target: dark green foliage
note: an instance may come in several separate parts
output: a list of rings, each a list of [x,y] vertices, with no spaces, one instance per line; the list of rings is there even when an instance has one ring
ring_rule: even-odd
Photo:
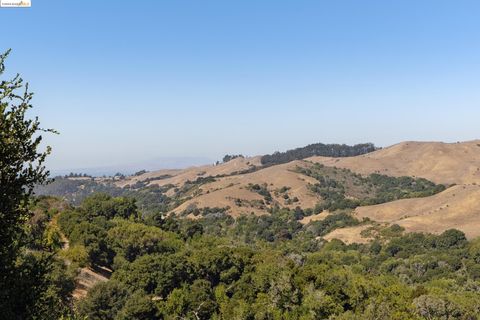
[[[263,196],[266,204],[269,204],[273,200],[270,192],[268,191],[267,186],[266,184],[258,185],[260,184],[249,184],[247,188],[248,188],[250,191],[255,192]]]
[[[146,295],[141,292],[136,292],[128,297],[123,307],[117,315],[115,320],[129,320],[133,319],[140,320],[151,320],[158,319],[157,314],[158,311],[153,301],[151,296]]]
[[[236,220],[235,227],[232,231],[235,236],[241,238],[248,243],[260,239],[268,242],[272,242],[276,240],[284,240],[291,239],[295,233],[299,231],[302,227],[300,223],[296,220],[295,211],[291,211],[286,209],[280,210],[273,210],[270,215],[254,216],[256,215],[245,216],[241,216]]]
[[[67,211],[61,212],[59,216],[57,221],[61,228],[64,233],[69,237],[70,237],[70,235],[78,225],[82,222],[87,222],[87,219],[84,213],[79,210],[69,210]]]
[[[228,162],[236,158],[244,158],[244,156],[240,154],[236,155],[228,155],[228,154],[224,156],[222,160],[224,164],[225,163]]]
[[[322,318],[343,319],[347,317],[389,319],[395,313],[395,319],[416,319],[427,311],[441,314],[444,305],[457,317],[478,316],[480,294],[469,290],[478,284],[480,273],[475,261],[480,255],[480,244],[466,242],[464,234],[456,230],[449,230],[440,235],[416,234],[403,234],[403,229],[396,224],[381,231],[384,238],[367,245],[346,245],[336,239],[327,243],[317,238],[336,228],[360,224],[347,212],[339,212],[303,227],[296,218],[305,215],[299,207],[298,210],[275,209],[265,216],[241,216],[234,220],[225,214],[200,217],[196,221],[162,217],[149,219],[150,225],[116,218],[99,225],[108,230],[108,241],[115,258],[112,287],[100,284],[79,307],[81,314],[97,319],[225,319],[229,318],[250,319],[305,319]],[[76,220],[78,216],[69,212],[71,219]]]
[[[114,198],[109,195],[102,193],[97,193],[85,199],[82,203],[82,208],[90,220],[96,217],[103,217],[107,219],[111,219],[117,217],[127,219],[133,216],[137,216],[137,207],[134,199],[131,198],[119,197]]]
[[[89,205],[73,210],[62,212],[59,216],[57,221],[62,231],[67,237],[72,245],[79,245],[84,246],[88,254],[90,266],[111,266],[114,253],[108,243],[107,237],[108,231],[113,225],[103,214],[103,209],[107,207],[105,215],[110,217],[112,199],[103,195],[99,195],[88,200]],[[99,204],[103,198],[108,205]],[[86,211],[92,209],[92,212]],[[99,205],[92,205],[94,203]]]
[[[162,253],[172,253],[178,250],[181,245],[180,238],[175,234],[158,229],[158,228],[139,223],[133,223],[128,221],[118,220],[114,222],[114,226],[108,230],[108,235],[106,238],[110,248],[115,252],[117,256],[120,256],[128,261],[133,261],[139,256],[147,254]]]
[[[194,181],[190,181],[188,180],[184,183],[187,184],[196,185],[200,185],[213,182],[216,181],[214,177],[210,176],[206,177],[199,177]]]
[[[402,177],[393,177],[377,174],[372,174],[367,177],[367,183],[371,183],[376,190],[376,197],[368,202],[374,204],[392,201],[400,199],[430,196],[445,190],[445,185],[437,185],[432,182],[422,178]]]
[[[26,255],[20,259],[17,266],[20,271],[16,280],[14,290],[10,290],[10,304],[9,309],[3,309],[2,319],[47,319],[58,318],[62,315],[68,313],[71,301],[70,294],[74,286],[73,278],[65,272],[65,267],[61,261],[55,261],[52,254],[39,254]]]
[[[47,185],[39,185],[35,186],[35,193],[39,195],[44,195],[64,197],[75,205],[79,205],[83,200],[94,192],[103,193],[107,193],[112,196],[121,196],[125,191],[111,184],[102,184],[98,183],[92,179],[87,180],[83,179],[71,179],[67,177],[55,177],[52,182]]]
[[[444,232],[438,237],[437,238],[435,242],[436,247],[441,248],[449,249],[450,248],[457,248],[466,246],[467,240],[464,233],[458,230],[454,229],[449,229]]]
[[[343,209],[354,209],[360,205],[360,201],[356,199],[350,199],[346,197],[344,192],[341,191],[331,190],[323,188],[318,188],[317,185],[313,185],[310,189],[317,194],[320,195],[323,200],[322,202],[318,204],[315,208],[315,212],[318,213],[325,210],[333,211]]]
[[[35,194],[45,195],[58,196],[66,199],[74,205],[80,205],[83,201],[94,193],[102,193],[107,194],[112,197],[122,197],[136,199],[136,204],[143,212],[168,211],[170,207],[175,200],[165,195],[166,192],[174,186],[168,185],[160,187],[155,185],[145,186],[151,180],[147,179],[135,186],[128,186],[124,188],[117,187],[111,182],[104,182],[100,183],[93,180],[78,180],[61,177],[56,177],[53,182],[47,185],[37,185],[35,188]],[[157,177],[155,180],[161,179],[163,177]]]
[[[46,182],[48,177],[44,164],[51,147],[41,150],[42,138],[41,133],[54,131],[41,129],[38,118],[29,119],[27,115],[32,107],[31,102],[33,95],[28,89],[27,85],[18,74],[12,79],[1,79],[0,84],[0,316],[4,319],[47,319],[59,317],[68,304],[67,285],[68,280],[57,276],[59,272],[51,253],[37,252],[31,250],[43,250],[44,245],[43,232],[47,225],[49,217],[48,212],[39,212],[32,218],[30,208],[34,186]],[[0,77],[4,72],[4,63],[9,51],[0,55]],[[27,220],[33,228],[28,233]],[[32,249],[26,251],[27,246]]]
[[[186,216],[190,214],[192,214],[195,216],[209,217],[220,216],[224,215],[230,208],[231,207],[221,207],[223,208],[218,207],[210,208],[212,207],[195,208],[197,207],[193,206],[189,208],[188,208],[181,213],[182,216]]]
[[[140,290],[148,294],[153,294],[160,297],[165,297],[175,288],[180,286],[184,283],[190,281],[191,277],[191,267],[188,263],[186,257],[179,254],[163,255],[156,254],[152,255],[143,255],[131,263],[125,264],[114,273],[113,278],[126,284],[127,287],[134,291]]]
[[[328,215],[325,219],[318,221],[313,221],[307,226],[307,230],[317,236],[323,236],[327,234],[335,229],[341,228],[349,226],[354,226],[360,224],[360,222],[349,214],[344,212]]]
[[[424,197],[433,195],[444,190],[446,186],[437,184],[422,178],[400,177],[393,177],[377,174],[372,174],[366,177],[354,173],[349,170],[326,167],[320,164],[313,164],[308,167],[297,167],[296,171],[302,174],[315,178],[319,183],[309,185],[309,189],[314,193],[320,196],[322,200],[317,206],[314,211],[318,213],[325,210],[333,211],[341,209],[352,209],[359,206],[379,204],[396,200],[408,198]]]
[[[91,222],[83,221],[77,225],[75,227],[72,232],[68,235],[72,245],[80,245],[84,246],[88,253],[90,264],[93,266],[97,265],[100,266],[110,266],[113,258],[113,253],[107,242],[107,232],[105,226],[106,220],[103,224],[99,218],[95,221]]]
[[[126,259],[133,260],[138,254],[143,253],[156,252],[156,250],[166,250],[161,240],[164,234],[157,230],[152,230],[144,225],[127,225],[108,219],[119,218],[132,218],[137,217],[137,210],[134,200],[126,198],[113,198],[104,194],[97,194],[86,199],[79,208],[61,213],[58,218],[58,223],[64,233],[69,239],[72,245],[80,245],[86,248],[89,258],[89,263],[93,266],[112,266],[114,255],[120,253]],[[117,242],[115,236],[118,234],[126,237],[129,236],[129,243],[126,238],[121,247]]]
[[[368,153],[376,150],[375,146],[371,143],[359,144],[352,146],[336,144],[326,144],[318,143],[305,146],[307,147],[298,148],[284,152],[275,152],[274,154],[262,156],[261,161],[262,165],[271,165],[285,163],[295,160],[299,160],[314,156],[341,157],[346,157],[359,155]]]
[[[211,319],[212,316],[217,309],[217,304],[211,286],[208,281],[202,280],[197,280],[191,285],[176,289],[169,295],[168,299],[162,308],[162,313],[166,319],[190,319],[194,320],[203,319]]]
[[[188,239],[193,238],[197,236],[201,236],[203,233],[203,226],[200,224],[194,221],[195,222],[191,222],[187,223],[182,231],[183,231],[184,239]]]
[[[81,301],[78,306],[78,310],[80,315],[88,317],[89,320],[115,320],[117,314],[124,306],[130,294],[125,285],[116,281],[110,280],[110,281],[98,284],[93,288],[90,291],[87,298]]]

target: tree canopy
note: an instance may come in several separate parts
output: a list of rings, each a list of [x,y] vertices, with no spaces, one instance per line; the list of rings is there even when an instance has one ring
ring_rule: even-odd
[[[314,156],[337,157],[347,157],[360,155],[375,151],[377,148],[371,143],[358,144],[353,146],[349,146],[344,144],[330,144],[316,143],[283,152],[276,152],[272,154],[262,156],[261,161],[262,165],[271,165],[285,163],[295,160],[300,160]]]
[[[60,293],[66,282],[60,281],[63,265],[55,263],[54,259],[43,251],[26,251],[27,246],[37,249],[43,246],[43,241],[35,241],[36,236],[42,236],[43,227],[36,229],[37,233],[28,232],[29,226],[28,221],[33,215],[31,210],[32,195],[35,185],[45,183],[49,177],[44,165],[47,156],[50,152],[50,147],[41,148],[43,132],[54,132],[41,127],[38,118],[30,119],[27,114],[32,107],[31,101],[33,96],[24,80],[18,74],[9,79],[1,79],[0,84],[0,244],[0,313],[2,318],[15,319],[44,318],[57,315],[65,306],[69,297]],[[10,51],[0,55],[0,76],[4,76],[5,61]],[[54,233],[49,230],[49,243],[54,243]],[[38,219],[36,225],[42,226],[42,219]],[[60,287],[53,283],[58,280],[62,284]]]

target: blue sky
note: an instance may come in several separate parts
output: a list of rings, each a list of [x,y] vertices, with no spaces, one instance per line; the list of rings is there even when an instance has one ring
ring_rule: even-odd
[[[140,165],[165,158],[174,159],[191,157],[192,162],[221,158],[225,153],[263,154],[316,142],[349,143],[371,142],[384,146],[406,140],[439,140],[447,142],[479,138],[480,98],[480,1],[360,1],[240,0],[222,1],[182,0],[160,1],[87,1],[33,0],[30,9],[0,9],[0,50],[13,49],[7,64],[7,73],[20,72],[36,94],[34,114],[39,115],[45,127],[54,127],[62,134],[47,137],[47,141],[54,149],[48,165],[54,170],[110,166]]]

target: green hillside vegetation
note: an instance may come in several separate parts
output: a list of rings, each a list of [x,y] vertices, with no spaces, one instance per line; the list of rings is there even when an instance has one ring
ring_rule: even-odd
[[[63,198],[74,205],[79,205],[88,197],[94,193],[103,193],[115,197],[127,197],[135,199],[142,211],[148,213],[159,211],[166,212],[176,207],[196,194],[201,193],[200,187],[204,184],[215,181],[213,177],[199,178],[194,181],[186,181],[184,185],[178,188],[172,185],[159,186],[155,185],[147,185],[148,181],[144,182],[140,182],[134,185],[122,188],[117,186],[112,181],[106,181],[98,182],[93,179],[87,180],[76,180],[65,177],[56,177],[53,181],[47,185],[36,185],[35,190],[36,194],[48,196],[58,196]],[[175,196],[167,196],[166,194],[172,188],[175,192]]]
[[[346,209],[352,209],[359,206],[378,204],[400,199],[430,196],[444,190],[445,185],[439,185],[422,178],[400,177],[391,177],[374,173],[365,177],[347,170],[310,163],[303,167],[298,166],[294,171],[315,178],[318,182],[308,186],[310,191],[321,199],[315,208],[305,208],[304,215],[308,215],[326,210],[332,211]],[[56,177],[53,182],[45,186],[37,186],[35,190],[38,194],[45,195],[60,196],[75,205],[79,205],[82,201],[93,193],[105,193],[114,197],[127,197],[135,199],[144,214],[148,214],[156,212],[169,212],[188,200],[203,193],[202,186],[209,183],[216,181],[216,177],[200,177],[192,181],[187,181],[180,187],[169,185],[161,186],[149,185],[145,182],[138,183],[132,186],[118,187],[111,181],[97,181],[93,179],[79,180],[66,177]],[[274,200],[267,184],[249,184],[245,188],[262,196],[264,200],[244,204],[248,206],[253,206],[267,211],[279,205],[288,204],[294,204],[299,201],[297,197],[289,198],[287,186],[273,191],[275,196],[284,198],[281,204]],[[192,208],[183,211],[181,215],[187,215],[191,213],[195,215],[204,215],[215,212],[225,211],[225,208],[211,208]],[[245,201],[238,199],[237,206],[243,206]],[[166,193],[171,189],[175,191],[173,195]]]
[[[93,319],[347,319],[474,319],[480,315],[480,293],[477,289],[480,285],[480,241],[468,242],[461,231],[449,230],[440,235],[416,234],[403,234],[401,228],[393,227],[383,233],[389,236],[366,245],[347,245],[335,240],[328,243],[316,237],[338,226],[362,223],[345,213],[338,213],[320,223],[303,226],[296,219],[303,214],[298,210],[277,209],[267,216],[243,216],[236,219],[222,214],[201,217],[197,220],[181,219],[154,214],[144,218],[128,199],[94,195],[77,208],[68,208],[58,214],[58,224],[75,248],[83,248],[88,254],[86,263],[93,267],[104,266],[114,270],[108,282],[99,284],[90,291],[87,297],[76,305],[75,316]]]
[[[272,154],[262,156],[261,161],[262,165],[272,165],[286,163],[296,160],[302,160],[314,156],[337,157],[347,157],[361,155],[375,151],[377,148],[371,143],[358,144],[353,146],[349,146],[344,144],[330,144],[316,143],[283,152],[276,152]]]
[[[304,175],[315,178],[319,183],[309,184],[309,188],[312,193],[319,195],[322,199],[315,209],[315,214],[324,210],[334,211],[341,209],[351,209],[361,206],[378,204],[401,199],[431,196],[446,189],[444,185],[434,183],[428,180],[422,178],[402,177],[394,177],[378,174],[371,174],[365,177],[359,174],[354,173],[347,169],[341,169],[333,167],[327,167],[323,165],[315,163],[307,167],[297,167],[295,171]]]

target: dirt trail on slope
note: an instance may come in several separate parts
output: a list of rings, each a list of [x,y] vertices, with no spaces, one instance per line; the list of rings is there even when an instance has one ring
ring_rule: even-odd
[[[87,294],[90,289],[95,285],[100,282],[104,282],[109,280],[111,274],[111,270],[104,268],[99,268],[95,270],[89,267],[82,267],[79,271],[75,279],[75,288],[72,293],[72,297],[76,300],[83,299]],[[62,243],[62,251],[67,251],[70,247],[70,243],[67,237],[59,230]],[[71,261],[67,259],[64,259],[66,266],[71,265]],[[56,224],[56,222],[58,215],[52,219],[51,223]]]
[[[76,278],[76,283],[75,288],[72,295],[75,300],[79,300],[85,298],[89,290],[95,285],[100,282],[108,281],[111,274],[111,271],[107,269],[100,269],[104,271],[97,270],[87,267],[83,267],[85,268],[81,268]]]

